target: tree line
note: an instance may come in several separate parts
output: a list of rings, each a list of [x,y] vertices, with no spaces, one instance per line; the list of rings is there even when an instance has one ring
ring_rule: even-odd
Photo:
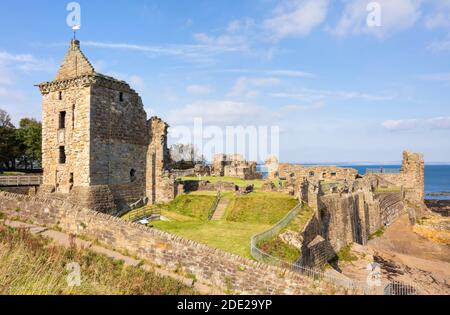
[[[29,170],[35,168],[40,168],[42,160],[42,124],[35,119],[29,118],[24,118],[20,120],[18,129],[13,124],[10,115],[5,111],[0,108],[0,172],[21,169]]]

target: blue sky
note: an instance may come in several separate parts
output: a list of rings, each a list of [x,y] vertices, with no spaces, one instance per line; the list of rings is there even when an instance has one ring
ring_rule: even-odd
[[[379,0],[381,11],[381,26],[371,28],[366,25],[368,0],[333,1],[321,0],[221,0],[107,1],[81,1],[81,29],[78,33],[82,49],[98,72],[115,76],[130,83],[142,96],[148,116],[158,115],[174,126],[191,124],[194,117],[201,116],[205,124],[221,126],[238,125],[276,125],[280,127],[280,160],[292,162],[379,162],[400,161],[403,148],[423,152],[427,162],[450,162],[450,0]],[[3,1],[0,6],[0,108],[7,110],[16,122],[23,116],[41,118],[40,94],[33,84],[53,79],[73,33],[66,23],[68,1]]]

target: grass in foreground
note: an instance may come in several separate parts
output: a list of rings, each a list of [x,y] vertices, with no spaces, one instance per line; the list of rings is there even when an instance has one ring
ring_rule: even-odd
[[[145,271],[138,267],[125,267],[122,262],[113,260],[105,256],[97,254],[85,249],[67,248],[51,245],[43,236],[34,236],[22,229],[14,230],[0,225],[0,294],[53,295],[81,294],[86,295],[96,294],[105,295],[140,295],[195,294],[194,290],[171,278],[161,277],[154,273]],[[81,287],[68,287],[67,280],[70,271],[66,270],[66,265],[72,262],[78,262],[81,267]]]
[[[297,248],[291,245],[284,243],[277,235],[272,238],[267,240],[264,240],[257,244],[260,249],[264,252],[272,256],[280,259],[287,262],[291,263],[295,263],[299,259],[301,255],[301,251]]]

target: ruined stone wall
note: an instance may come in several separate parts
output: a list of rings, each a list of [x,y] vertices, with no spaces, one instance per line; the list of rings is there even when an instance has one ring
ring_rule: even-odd
[[[215,176],[223,176],[234,177],[246,180],[261,179],[262,175],[256,171],[257,166],[257,162],[248,161],[244,160],[242,156],[238,154],[230,155],[220,154],[215,156],[213,160],[211,174]]]
[[[105,214],[73,206],[69,203],[50,198],[46,199],[0,192],[0,211],[23,220],[30,220],[35,223],[52,227],[57,225],[64,231],[79,236],[98,241],[103,244],[128,252],[157,265],[161,265],[168,269],[180,269],[184,272],[193,274],[200,281],[214,284],[218,287],[242,294],[306,294],[312,292],[313,281],[292,272],[260,263],[199,244],[168,233],[136,224],[123,221]]]
[[[141,99],[137,93],[130,89],[127,84],[106,80],[100,80],[92,86],[91,93],[90,155],[91,159],[90,170],[90,186],[108,185],[113,195],[116,205],[120,208],[125,208],[130,204],[145,197],[146,155],[148,139],[146,129],[146,116]]]
[[[170,173],[168,168],[169,166],[170,154],[167,145],[167,133],[168,125],[158,117],[152,117],[147,123],[148,127],[147,128],[149,143],[146,155],[147,164],[146,173],[146,195],[149,199],[149,203],[161,203],[171,201],[176,195],[176,189],[175,178]]]
[[[316,191],[321,181],[346,181],[350,186],[354,182],[358,173],[357,170],[349,168],[343,168],[332,166],[306,166],[282,163],[278,167],[278,176],[286,181],[284,188],[285,191],[297,197],[301,198],[306,196],[309,189],[309,199],[314,199],[313,193]],[[307,189],[304,188],[305,182],[309,182],[311,187]],[[315,209],[314,202],[309,205]]]
[[[379,178],[386,181],[394,186],[402,187],[405,193],[405,197],[406,201],[418,209],[424,207],[424,176],[425,178],[424,169],[424,159],[422,154],[409,152],[410,151],[404,151],[401,172],[398,174],[375,174]]]

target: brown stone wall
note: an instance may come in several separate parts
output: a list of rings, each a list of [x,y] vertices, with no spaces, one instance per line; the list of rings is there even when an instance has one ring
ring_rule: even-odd
[[[116,204],[119,208],[125,208],[130,204],[145,197],[146,155],[147,148],[146,115],[139,95],[132,90],[125,84],[119,84],[105,80],[101,80],[91,88],[91,96],[90,155],[91,159],[90,170],[90,182],[91,186],[100,185],[110,185]],[[123,100],[120,102],[120,93],[122,93]]]
[[[377,174],[378,177],[391,183],[396,186],[402,187],[405,193],[405,197],[408,202],[418,208],[424,207],[424,195],[425,197],[424,188],[424,159],[422,154],[409,152],[404,150],[402,166],[400,174]]]
[[[199,244],[162,231],[123,221],[108,215],[73,206],[69,203],[58,200],[32,197],[0,192],[0,211],[22,219],[51,227],[58,225],[65,232],[88,238],[113,247],[117,249],[126,251],[150,262],[171,269],[179,269],[194,274],[198,280],[213,284],[220,288],[243,294],[307,294],[313,292],[313,281],[292,272],[260,263]]]
[[[146,156],[147,163],[146,174],[146,195],[149,199],[149,203],[161,203],[171,201],[176,195],[176,185],[174,176],[171,175],[169,171],[170,154],[167,144],[167,134],[168,124],[157,117],[152,117],[147,123],[147,129],[149,141]]]

